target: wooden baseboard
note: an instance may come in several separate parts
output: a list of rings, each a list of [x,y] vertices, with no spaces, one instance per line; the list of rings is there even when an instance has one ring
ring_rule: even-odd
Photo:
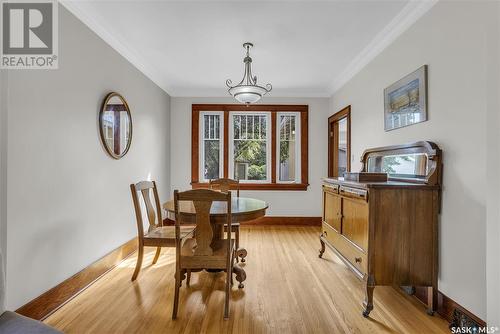
[[[275,225],[282,225],[305,226],[321,226],[322,221],[321,217],[296,217],[274,216],[265,216],[254,220],[242,223],[243,226],[252,225],[266,225],[270,226]]]
[[[42,320],[46,318],[55,311],[80,293],[126,258],[137,250],[137,238],[134,238],[111,252],[53,288],[16,310],[16,312],[25,316],[38,320]]]
[[[322,218],[320,217],[295,217],[273,216],[266,216],[261,218],[241,223],[244,226],[252,226],[256,225],[269,226],[275,225],[286,226],[286,225],[293,226],[321,226]],[[164,221],[164,225],[174,225],[175,221],[167,218]]]
[[[456,321],[455,316],[455,310],[469,318],[473,321],[478,325],[482,327],[486,327],[486,322],[475,315],[453,300],[442,293],[443,292],[438,291],[438,302],[437,313],[445,319],[451,324]],[[423,287],[415,287],[415,297],[425,304],[427,304],[427,288]]]

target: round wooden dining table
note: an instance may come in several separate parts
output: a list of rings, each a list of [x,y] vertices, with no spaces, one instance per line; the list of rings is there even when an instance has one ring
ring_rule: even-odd
[[[242,197],[232,197],[231,213],[232,223],[240,223],[253,220],[264,216],[268,207],[266,202],[258,199]],[[210,212],[210,219],[213,231],[213,235],[212,244],[218,240],[223,238],[224,226],[226,222],[227,206],[226,202],[221,202],[213,201]],[[195,223],[195,219],[196,213],[194,205],[191,201],[179,201],[179,210],[182,215],[182,223]],[[174,199],[164,202],[163,207],[168,212],[168,218],[175,218]],[[241,282],[246,279],[246,274],[241,267],[234,266],[233,270],[237,276],[236,279]],[[247,256],[247,250],[240,247],[237,251],[237,255],[243,258]]]
[[[258,199],[242,197],[233,197],[232,202],[231,213],[233,222],[243,222],[253,220],[264,216],[268,206],[266,202]],[[210,213],[212,219],[214,219],[214,224],[218,221],[224,222],[224,217],[227,212],[226,202],[213,202]],[[183,222],[194,222],[195,212],[194,204],[189,201],[181,201],[179,204],[179,210],[183,215]],[[174,215],[174,200],[172,199],[163,204],[163,208],[169,213],[169,217]]]

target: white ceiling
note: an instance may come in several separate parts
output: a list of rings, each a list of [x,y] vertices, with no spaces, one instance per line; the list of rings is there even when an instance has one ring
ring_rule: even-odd
[[[172,96],[226,96],[225,80],[229,78],[236,82],[242,78],[244,50],[241,45],[248,40],[256,45],[251,51],[253,62],[253,72],[258,76],[260,84],[273,83],[273,96],[329,96],[357,71],[418,18],[430,6],[419,2],[374,0],[368,1],[219,1],[66,1],[62,3],[106,41]]]

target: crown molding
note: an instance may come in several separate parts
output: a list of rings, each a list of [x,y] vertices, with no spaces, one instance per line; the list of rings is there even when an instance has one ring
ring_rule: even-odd
[[[296,97],[305,98],[328,98],[332,95],[325,89],[317,89],[297,88],[295,89],[275,89],[268,95],[264,95],[263,99],[272,98],[292,98]],[[194,87],[190,88],[184,87],[174,87],[171,92],[171,97],[218,97],[216,98],[225,97],[232,98],[225,88],[212,88]]]
[[[438,2],[440,0],[410,0],[408,4],[374,38],[348,65],[342,73],[335,78],[331,85],[323,90],[313,90],[305,92],[285,91],[280,92],[279,97],[295,97],[297,93],[304,97],[329,97],[343,86],[358,73],[379,54]],[[172,96],[202,96],[220,96],[221,91],[213,89],[189,89],[172,86],[166,82],[161,73],[155,66],[148,62],[137,52],[128,47],[116,33],[110,33],[100,22],[99,17],[87,14],[80,1],[74,0],[60,0],[61,4],[103,40],[141,72],[168,94]]]
[[[144,60],[142,56],[135,51],[126,46],[117,35],[111,33],[98,22],[103,20],[100,20],[95,15],[89,16],[81,5],[82,1],[70,0],[59,0],[60,3],[99,37],[110,46],[160,88],[168,94],[171,88],[165,81],[160,74],[161,72],[154,66]]]
[[[436,4],[440,0],[426,0],[420,1],[410,0],[410,2],[402,9],[398,15],[393,18],[355,58],[351,61],[343,72],[335,78],[329,90],[332,95],[341,88],[393,42]]]

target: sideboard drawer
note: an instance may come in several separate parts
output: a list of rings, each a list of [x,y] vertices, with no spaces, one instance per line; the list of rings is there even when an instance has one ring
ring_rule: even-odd
[[[339,192],[339,186],[337,185],[331,184],[333,185],[323,185],[323,189],[326,193],[327,192],[338,194]]]
[[[368,199],[368,194],[367,190],[360,189],[342,186],[340,186],[339,191],[339,193],[343,196],[351,198],[363,199],[361,200],[367,201]]]
[[[366,254],[350,241],[346,238],[337,232],[330,226],[323,221],[322,230],[324,236],[327,240],[338,252],[342,254],[344,258],[350,262],[355,268],[363,274],[367,273],[367,258]]]
[[[357,269],[363,274],[367,273],[367,258],[366,254],[357,247],[351,242],[342,235],[335,236],[336,240],[334,245],[341,254]]]
[[[322,227],[322,232],[324,236],[331,244],[335,246],[335,244],[334,244],[336,239],[335,236],[340,234],[335,230],[335,229],[325,222],[323,222]]]

